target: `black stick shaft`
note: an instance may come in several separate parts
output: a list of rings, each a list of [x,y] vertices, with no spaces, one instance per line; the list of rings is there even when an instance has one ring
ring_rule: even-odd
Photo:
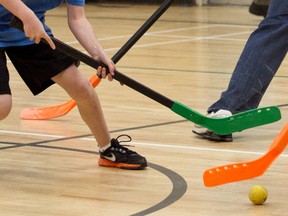
[[[153,90],[142,84],[132,79],[118,71],[115,71],[114,74],[113,78],[121,83],[122,83],[139,92],[148,97],[169,108],[173,106],[174,102],[170,99]],[[107,71],[109,71],[108,67],[102,63],[97,61],[91,57],[66,44],[55,38],[51,38],[55,44],[57,49],[62,52],[96,69],[100,66],[105,67],[106,67]]]
[[[123,46],[112,58],[113,62],[116,64],[130,49],[148,30],[162,15],[172,4],[175,0],[165,0],[160,6],[152,15],[139,29]]]

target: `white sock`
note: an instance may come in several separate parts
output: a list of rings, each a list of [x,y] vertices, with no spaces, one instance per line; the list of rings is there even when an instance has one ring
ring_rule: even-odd
[[[103,152],[111,146],[111,143],[108,143],[108,144],[104,146],[99,148],[100,152]]]

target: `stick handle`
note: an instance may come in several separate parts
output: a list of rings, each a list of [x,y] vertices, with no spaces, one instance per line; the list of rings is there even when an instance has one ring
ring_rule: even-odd
[[[175,0],[165,0],[160,6],[151,16],[137,31],[123,46],[112,58],[112,61],[116,64],[130,49],[148,30],[161,16],[172,4]]]

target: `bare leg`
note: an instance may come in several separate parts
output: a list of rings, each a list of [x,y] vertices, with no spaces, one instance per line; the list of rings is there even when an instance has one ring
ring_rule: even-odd
[[[88,81],[79,71],[76,66],[72,65],[61,73],[53,77],[53,82],[54,81],[67,91],[67,92],[72,98],[76,100],[78,109],[82,118],[87,125],[90,129],[96,140],[100,148],[101,147],[105,146],[110,142],[111,138],[102,110],[97,94]]]
[[[7,94],[1,94],[0,97],[0,120],[2,120],[6,118],[9,114],[11,110],[12,106],[12,99],[11,95]]]

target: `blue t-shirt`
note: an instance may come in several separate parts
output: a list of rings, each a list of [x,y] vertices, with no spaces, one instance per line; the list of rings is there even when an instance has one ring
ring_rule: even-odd
[[[28,40],[30,39],[26,38],[25,34],[14,28],[9,26],[13,14],[11,13],[5,8],[1,5],[0,6],[0,47],[17,46],[19,46],[32,44],[35,42]],[[23,1],[37,16],[43,24],[46,31],[50,36],[52,34],[50,28],[48,27],[44,24],[45,20],[45,15],[46,11],[50,10],[59,6],[61,3],[66,2],[69,4],[79,6],[84,6],[85,2],[85,0],[23,0]]]

